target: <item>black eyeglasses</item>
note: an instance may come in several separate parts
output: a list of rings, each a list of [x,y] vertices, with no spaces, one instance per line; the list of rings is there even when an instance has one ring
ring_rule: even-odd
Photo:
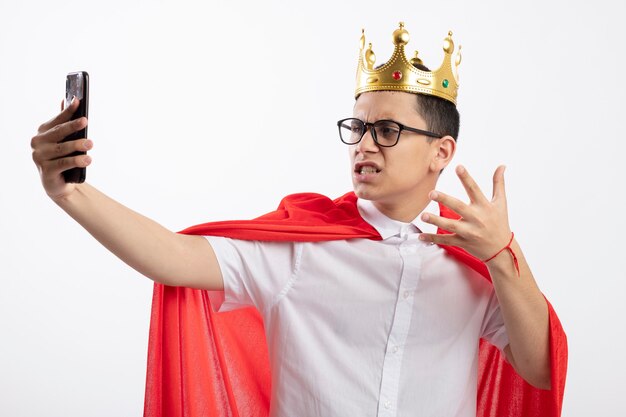
[[[406,126],[398,122],[391,120],[379,120],[373,123],[368,123],[356,118],[348,118],[337,121],[340,138],[343,143],[350,145],[359,143],[365,134],[370,127],[373,140],[381,147],[391,147],[396,145],[403,130],[408,131],[435,138],[441,138],[442,136],[435,133]]]

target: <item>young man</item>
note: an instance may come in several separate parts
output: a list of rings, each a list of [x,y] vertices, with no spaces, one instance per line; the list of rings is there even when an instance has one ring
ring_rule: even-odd
[[[476,416],[479,342],[482,337],[500,350],[521,377],[536,388],[551,389],[549,307],[538,288],[508,224],[503,167],[495,169],[492,198],[488,200],[463,167],[455,170],[469,195],[469,205],[434,189],[441,171],[450,163],[455,153],[459,119],[455,107],[457,83],[450,58],[454,49],[450,33],[444,44],[445,59],[440,69],[431,72],[410,66],[403,52],[409,36],[402,23],[393,36],[396,48],[390,61],[375,70],[371,46],[364,51],[365,39],[362,35],[355,106],[352,117],[338,121],[341,140],[348,144],[358,220],[371,229],[371,237],[303,239],[254,239],[254,232],[241,239],[173,233],[105,196],[88,184],[65,184],[60,172],[76,166],[89,166],[89,156],[67,157],[75,150],[91,150],[92,143],[89,139],[60,143],[61,138],[86,126],[86,119],[67,122],[77,105],[76,101],[41,128],[32,141],[33,157],[48,195],[112,252],[141,273],[161,284],[225,292],[221,298],[212,293],[213,308],[225,311],[253,305],[260,313],[265,325],[272,381],[270,416],[330,416],[363,415]],[[456,246],[486,263],[491,282],[465,264],[448,255],[447,246]],[[440,203],[462,216],[455,220],[423,211],[431,199]],[[450,123],[436,121],[432,106],[457,118]],[[428,233],[429,224],[451,233],[443,234]]]

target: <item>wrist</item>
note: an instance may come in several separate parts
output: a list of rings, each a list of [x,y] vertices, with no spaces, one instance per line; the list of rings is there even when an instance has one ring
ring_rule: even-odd
[[[79,184],[74,184],[74,186],[66,192],[55,196],[49,194],[49,196],[53,201],[55,203],[62,208],[65,209],[74,205],[76,205],[77,200],[82,196],[85,197],[85,189],[86,183]]]
[[[493,272],[504,273],[512,273],[516,274],[516,271],[514,263],[513,258],[509,251],[505,250],[492,259],[485,263],[488,269]]]
[[[489,258],[483,259],[484,262],[490,271],[499,270],[499,272],[508,272],[512,268],[517,276],[520,276],[519,264],[514,247],[518,247],[514,239],[514,234],[512,231],[511,234],[510,239],[507,244]]]

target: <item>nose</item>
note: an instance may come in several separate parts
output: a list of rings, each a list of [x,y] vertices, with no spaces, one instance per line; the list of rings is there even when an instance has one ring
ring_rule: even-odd
[[[360,142],[356,146],[357,152],[376,152],[380,149],[374,140],[372,135],[373,127],[371,126],[367,126],[366,131]]]

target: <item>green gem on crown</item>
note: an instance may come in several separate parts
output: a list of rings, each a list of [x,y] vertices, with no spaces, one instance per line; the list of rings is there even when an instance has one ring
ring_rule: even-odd
[[[444,79],[442,82],[442,86],[445,88],[447,88],[449,84],[449,83],[448,79]]]

